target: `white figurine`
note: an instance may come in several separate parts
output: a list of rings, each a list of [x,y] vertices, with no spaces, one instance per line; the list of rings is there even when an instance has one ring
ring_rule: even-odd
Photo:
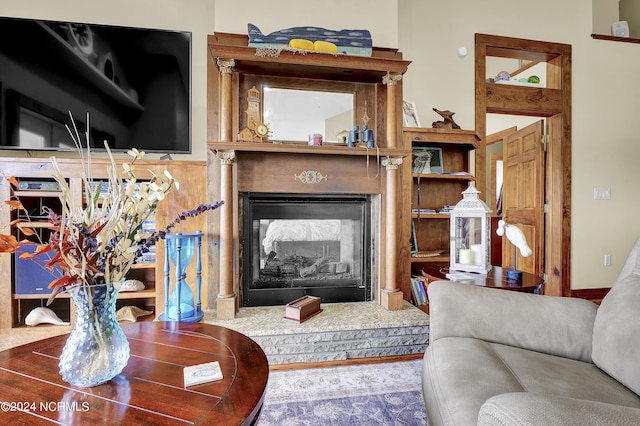
[[[500,236],[506,235],[507,239],[516,247],[520,249],[520,252],[523,257],[527,257],[532,255],[533,253],[532,249],[530,248],[522,231],[516,226],[507,224],[504,220],[500,220],[497,227],[496,234]]]

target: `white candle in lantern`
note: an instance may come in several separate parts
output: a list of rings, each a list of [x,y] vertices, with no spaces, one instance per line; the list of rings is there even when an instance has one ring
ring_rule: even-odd
[[[471,244],[471,249],[474,253],[474,264],[477,265],[482,265],[482,245],[480,244]]]
[[[473,265],[475,261],[475,254],[473,250],[469,249],[462,249],[460,250],[459,251],[459,262],[460,264]]]

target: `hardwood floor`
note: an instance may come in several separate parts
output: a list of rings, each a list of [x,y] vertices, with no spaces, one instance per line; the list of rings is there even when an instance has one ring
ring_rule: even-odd
[[[56,326],[44,324],[32,327],[26,326],[16,328],[4,329],[0,329],[0,351],[46,338],[68,333],[71,331],[71,326]]]

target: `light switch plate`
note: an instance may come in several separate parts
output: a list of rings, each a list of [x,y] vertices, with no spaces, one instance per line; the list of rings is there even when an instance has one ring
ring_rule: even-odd
[[[611,189],[609,188],[594,188],[594,200],[610,200],[611,198]]]

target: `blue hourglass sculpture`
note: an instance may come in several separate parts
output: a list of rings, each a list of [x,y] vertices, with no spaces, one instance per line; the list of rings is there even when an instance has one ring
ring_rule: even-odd
[[[194,233],[186,233],[167,234],[166,238],[165,263],[165,313],[159,316],[159,320],[167,321],[194,322],[200,321],[203,317],[201,306],[201,248],[202,230]],[[186,270],[196,251],[196,284],[197,298],[195,301],[193,292],[186,280]],[[175,265],[175,284],[170,293],[170,272],[171,266],[170,261]]]

